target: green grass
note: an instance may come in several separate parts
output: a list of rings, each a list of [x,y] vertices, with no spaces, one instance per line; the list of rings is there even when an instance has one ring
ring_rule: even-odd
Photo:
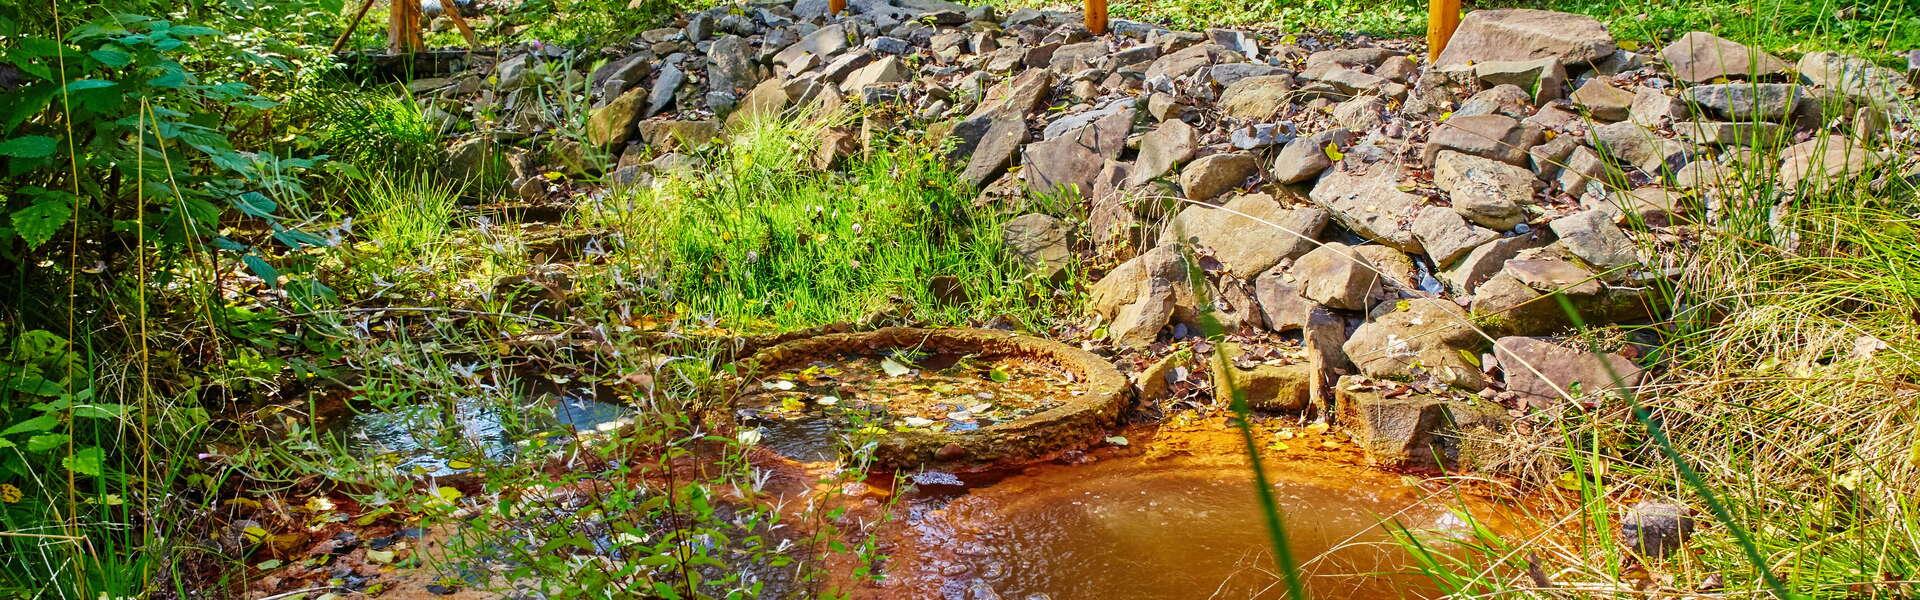
[[[880,141],[867,157],[851,156],[845,172],[821,172],[807,166],[824,124],[799,120],[757,123],[725,145],[699,153],[708,165],[697,173],[663,177],[656,186],[629,189],[585,210],[581,223],[619,231],[624,239],[619,252],[642,272],[655,274],[661,283],[652,308],[679,314],[717,317],[731,326],[753,329],[786,328],[855,321],[878,314],[936,324],[960,324],[1004,317],[1029,328],[1044,326],[1067,305],[1072,287],[1040,280],[1015,261],[1002,242],[1001,225],[1011,212],[998,206],[980,207],[933,147],[905,136]],[[928,282],[938,276],[954,276],[964,289],[965,303],[937,299]]]
[[[1618,40],[1637,42],[1642,51],[1652,51],[1688,32],[1700,29],[1790,55],[1820,50],[1837,50],[1861,55],[1892,65],[1895,52],[1920,47],[1920,13],[1902,0],[1820,0],[1806,3],[1788,0],[1660,0],[1653,2],[1629,2],[1618,0],[1550,0],[1543,2],[1499,0],[1468,4],[1464,9],[1520,7],[1588,14],[1605,22]],[[1231,0],[1128,0],[1110,4],[1112,16],[1166,24],[1184,30],[1202,30],[1212,27],[1255,27],[1291,31],[1318,30],[1336,33],[1363,33],[1386,38],[1424,38],[1427,6],[1422,0],[1269,0],[1250,2]],[[1006,0],[995,3],[1007,7],[1078,7],[1077,3],[1025,0]]]

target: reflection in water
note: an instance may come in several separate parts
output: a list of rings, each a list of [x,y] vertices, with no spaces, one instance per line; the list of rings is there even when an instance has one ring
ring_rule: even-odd
[[[989,587],[1006,599],[1025,599],[1042,595],[1052,600],[1112,599],[1281,598],[1285,587],[1275,572],[1265,527],[1247,470],[1178,459],[1123,457],[1083,466],[1039,469],[949,499],[921,498],[909,511],[909,538],[893,569],[902,578],[902,597],[965,598],[978,586]],[[1459,523],[1439,507],[1419,504],[1417,492],[1393,478],[1356,471],[1350,478],[1276,474],[1275,493],[1286,516],[1293,554],[1304,563],[1312,596],[1335,598],[1431,597],[1439,595],[1423,577],[1408,574],[1405,554],[1384,543],[1391,536],[1378,525],[1386,515],[1418,530]]]
[[[542,434],[557,437],[580,431],[591,431],[617,422],[631,414],[630,408],[578,396],[544,393],[537,396],[527,405],[509,410],[494,399],[462,398],[451,407],[443,404],[417,404],[381,411],[361,412],[344,421],[339,432],[351,452],[360,457],[393,459],[396,470],[442,476],[461,472],[473,467],[458,463],[499,462],[513,458],[520,451],[520,442],[538,439]]]

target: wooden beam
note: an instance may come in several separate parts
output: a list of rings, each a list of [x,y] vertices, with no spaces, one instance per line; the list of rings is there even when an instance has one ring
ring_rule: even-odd
[[[422,26],[422,11],[418,0],[392,0],[389,21],[389,51],[394,54],[412,54],[424,50],[425,46],[421,32]]]
[[[331,52],[336,53],[340,52],[373,4],[375,0],[365,0],[361,5],[352,18],[345,31],[341,34],[332,47]]]
[[[1086,28],[1094,35],[1104,35],[1108,29],[1108,7],[1107,0],[1086,0],[1084,14]]]
[[[846,0],[828,0],[829,15],[839,15],[845,11],[846,5]]]
[[[453,0],[442,0],[446,14],[461,33],[469,46],[470,50],[480,50],[480,44],[474,31],[461,15],[457,3]]]
[[[1427,35],[1429,46],[1429,62],[1435,61],[1444,49],[1458,25],[1461,17],[1461,0],[1429,0],[1429,19]]]

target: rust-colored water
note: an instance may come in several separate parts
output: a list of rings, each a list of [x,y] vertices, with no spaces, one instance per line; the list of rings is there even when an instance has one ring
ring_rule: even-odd
[[[1038,466],[993,483],[942,496],[927,495],[908,501],[885,569],[890,581],[870,591],[870,597],[968,599],[998,597],[1013,600],[1279,598],[1283,595],[1250,471],[1230,435],[1202,435],[1199,444],[1189,432],[1146,442],[1144,449],[1111,454],[1090,464]],[[1393,475],[1355,466],[1349,449],[1321,447],[1316,440],[1311,451],[1273,452],[1267,465],[1273,491],[1285,516],[1293,554],[1303,565],[1311,595],[1324,598],[1420,598],[1440,595],[1424,578],[1409,572],[1408,558],[1392,544],[1382,521],[1393,520],[1415,530],[1462,528],[1465,524],[1444,507],[1457,497],[1422,490]]]

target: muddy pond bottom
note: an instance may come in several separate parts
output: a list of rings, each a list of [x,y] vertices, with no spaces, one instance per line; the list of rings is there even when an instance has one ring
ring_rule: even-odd
[[[983,586],[1010,600],[1044,597],[1053,600],[1131,599],[1282,598],[1285,584],[1275,570],[1268,533],[1248,469],[1211,459],[1115,457],[1083,466],[1046,465],[952,498],[927,497],[910,504],[899,546],[886,570],[895,578],[885,598],[978,598]],[[1450,495],[1423,503],[1425,493],[1391,476],[1348,465],[1268,463],[1273,491],[1285,515],[1292,554],[1303,567],[1311,596],[1331,598],[1421,598],[1441,595],[1425,578],[1410,573],[1409,557],[1390,543],[1390,520],[1415,530],[1464,529],[1465,523],[1441,505]]]

